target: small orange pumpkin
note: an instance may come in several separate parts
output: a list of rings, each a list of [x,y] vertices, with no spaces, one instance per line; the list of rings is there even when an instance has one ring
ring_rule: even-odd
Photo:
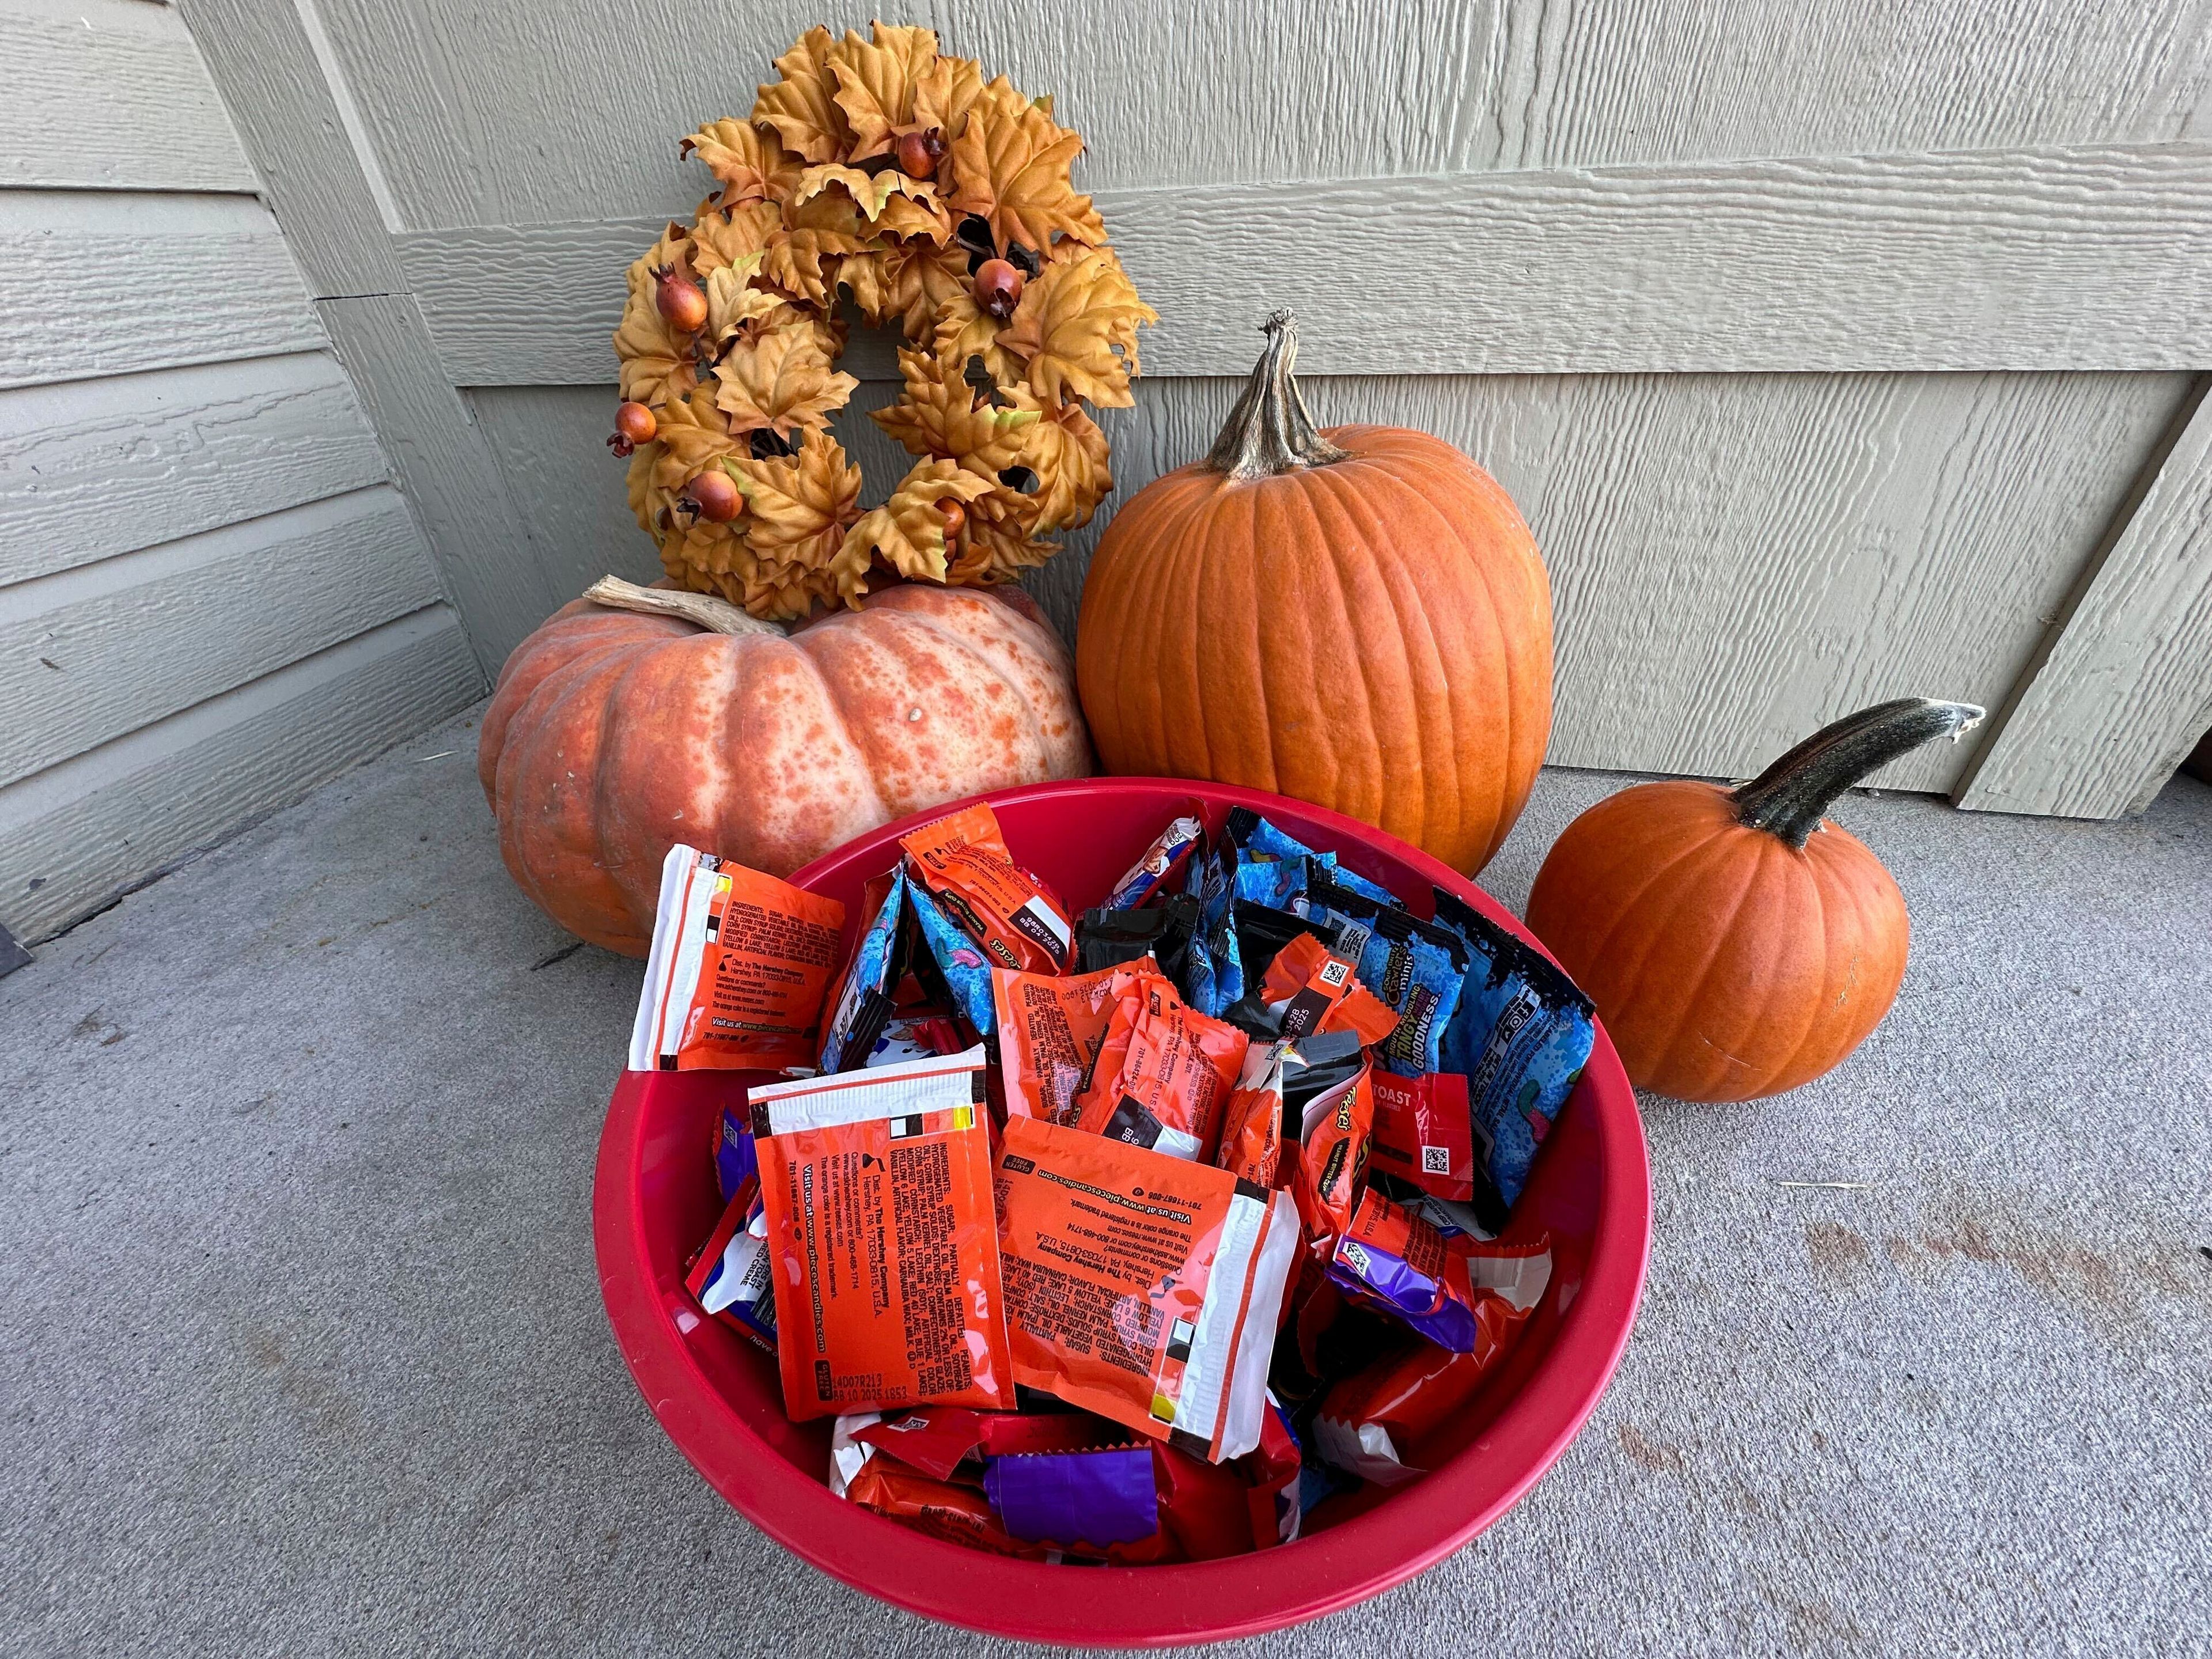
[[[1937,736],[1955,735],[1983,717],[1977,706],[1911,698],[1883,704],[1842,720],[1798,744],[1751,782],[1732,789],[1692,780],[1638,784],[1596,804],[1571,823],[1548,854],[1529,897],[1527,923],[1595,1002],[1631,1079],[1640,1087],[1694,1102],[1739,1101],[1791,1090],[1836,1066],[1875,1029],[1893,1003],[1906,966],[1911,929],[1904,899],[1889,872],[1863,843],[1822,816],[1832,799],[1883,763]]]
[[[599,945],[641,957],[649,946],[664,854],[678,840],[780,876],[882,823],[953,799],[1018,783],[1088,775],[1091,759],[1064,646],[1025,593],[915,584],[884,588],[787,632],[712,596],[644,588],[609,578],[553,617],[510,654],[481,727],[479,776],[497,818],[502,856],[519,886],[562,926]]]
[[[1370,425],[1316,430],[1292,380],[1297,336],[1288,312],[1267,320],[1268,343],[1243,396],[1206,459],[1168,474],[1129,500],[1104,533],[1087,575],[1077,638],[1078,681],[1095,742],[1109,771],[1201,778],[1255,787],[1331,807],[1418,844],[1457,870],[1479,871],[1502,843],[1524,804],[1546,749],[1551,717],[1553,627],[1547,574],[1528,529],[1502,487],[1455,447],[1426,433]]]

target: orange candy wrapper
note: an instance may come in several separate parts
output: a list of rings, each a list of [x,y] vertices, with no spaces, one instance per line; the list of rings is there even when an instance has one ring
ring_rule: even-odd
[[[944,912],[963,928],[995,964],[1032,973],[1057,974],[1065,970],[1071,959],[1074,931],[1063,905],[1042,884],[1014,865],[993,811],[979,803],[908,833],[900,842],[915,872]]]
[[[749,1096],[775,1279],[779,1360],[787,1414],[794,1420],[939,1401],[993,1408],[1012,1407],[1012,1389],[994,1206],[982,1048],[963,1054],[754,1088]]]
[[[1296,1173],[1291,1186],[1303,1224],[1314,1241],[1332,1240],[1350,1227],[1368,1169],[1374,1108],[1370,1063],[1353,1048],[1355,1034],[1333,1031],[1295,1043],[1286,1066],[1285,1089],[1301,1112],[1302,1133]],[[1327,1079],[1326,1085],[1307,1097],[1300,1095],[1301,1070]]]
[[[1283,1072],[1290,1045],[1279,1042],[1271,1045],[1250,1044],[1239,1080],[1224,1112],[1221,1138],[1215,1162],[1218,1167],[1262,1188],[1275,1187],[1279,1169],[1284,1099]]]
[[[1189,1009],[1170,981],[1154,973],[1131,972],[1114,982],[1115,1001],[1094,1066],[1091,1085],[1077,1097],[1078,1125],[1091,1133],[1179,1158],[1211,1163],[1219,1143],[1224,1114],[1245,1060],[1250,1040],[1243,1031]]]
[[[998,1204],[1014,1379],[1212,1462],[1244,1455],[1260,1443],[1268,1370],[1285,1284],[1301,1239],[1295,1209],[1287,1194],[1270,1194],[1224,1172],[1036,1119],[1012,1117],[1006,1122],[999,1164]]]
[[[844,905],[679,843],[671,848],[665,860],[656,921],[629,1056],[630,1070],[724,1068],[777,1070],[814,1064],[814,1036],[838,948]]]
[[[1088,1086],[1115,1006],[1115,982],[1122,976],[1157,969],[1148,956],[1135,963],[1068,976],[993,969],[992,979],[1006,1112],[1060,1123],[1074,1123],[1078,1117],[1077,1096]]]
[[[1332,952],[1310,932],[1299,933],[1281,948],[1266,970],[1260,999],[1270,1006],[1283,1006],[1280,1036],[1291,1040],[1322,1031],[1349,1030],[1357,1034],[1364,1046],[1382,1043],[1397,1030],[1401,1016],[1368,990],[1355,978],[1355,963]]]

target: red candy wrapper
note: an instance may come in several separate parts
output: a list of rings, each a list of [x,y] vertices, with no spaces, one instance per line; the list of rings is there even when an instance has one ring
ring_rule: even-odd
[[[1324,1396],[1313,1425],[1323,1461],[1384,1486],[1401,1484],[1423,1472],[1411,1461],[1417,1446],[1459,1413],[1521,1335],[1548,1285],[1552,1259],[1548,1242],[1511,1246],[1461,1238],[1445,1240],[1465,1261],[1474,1311],[1473,1342],[1466,1352],[1453,1352],[1425,1340],[1340,1382]]]
[[[1475,1194],[1475,1165],[1468,1079],[1460,1074],[1431,1073],[1413,1079],[1379,1071],[1371,1079],[1374,1109],[1372,1156],[1375,1169],[1399,1177],[1437,1197],[1464,1204]]]
[[[940,1401],[997,1409],[1012,1405],[983,1081],[986,1060],[980,1046],[964,1054],[755,1088],[749,1094],[775,1283],[778,1350],[787,1411],[793,1420]]]
[[[1210,1163],[1219,1143],[1223,1116],[1244,1061],[1250,1039],[1242,1030],[1189,1009],[1170,981],[1156,974],[1129,972],[1114,981],[1115,1001],[1096,1060],[1091,1085],[1076,1099],[1079,1126],[1093,1133],[1179,1158]]]
[[[964,1407],[933,1406],[888,1415],[857,1431],[854,1437],[938,1479],[951,1480],[963,1463],[975,1458],[1079,1450],[1126,1440],[1126,1431],[1089,1413],[985,1412]]]
[[[991,963],[1009,968],[1048,975],[1066,971],[1071,958],[1074,931],[1067,911],[1042,883],[1014,865],[993,811],[979,803],[905,835],[901,842],[914,871],[942,909],[980,945]]]
[[[1328,1274],[1349,1298],[1398,1318],[1421,1336],[1454,1352],[1473,1352],[1486,1340],[1486,1308],[1493,1320],[1534,1309],[1549,1279],[1550,1255],[1547,1239],[1533,1245],[1505,1245],[1455,1232],[1449,1237],[1371,1188],[1364,1194],[1352,1227],[1337,1241]]]
[[[1290,1041],[1323,1031],[1348,1030],[1357,1034],[1364,1046],[1382,1043],[1397,1030],[1401,1019],[1397,1012],[1367,990],[1355,976],[1353,961],[1334,954],[1312,933],[1299,933],[1281,948],[1266,969],[1260,998],[1272,1009],[1281,1008],[1280,1036]]]

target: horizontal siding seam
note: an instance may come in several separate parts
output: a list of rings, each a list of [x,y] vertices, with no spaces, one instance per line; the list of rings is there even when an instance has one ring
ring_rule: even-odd
[[[127,777],[161,754],[183,750],[230,727],[384,657],[407,649],[448,625],[459,632],[459,617],[441,598],[80,753],[0,788],[0,835]]]
[[[90,562],[0,586],[0,623],[22,619],[172,576],[256,547],[405,508],[403,495],[388,481],[377,481],[140,548],[110,555]]]

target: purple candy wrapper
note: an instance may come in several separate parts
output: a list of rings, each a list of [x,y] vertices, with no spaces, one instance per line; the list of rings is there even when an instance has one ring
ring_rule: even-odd
[[[1152,1452],[1147,1445],[1066,1453],[1039,1453],[985,1460],[985,1493],[1010,1534],[1021,1540],[1071,1545],[1079,1542],[1098,1547],[1149,1538],[1159,1530],[1159,1520]]]

